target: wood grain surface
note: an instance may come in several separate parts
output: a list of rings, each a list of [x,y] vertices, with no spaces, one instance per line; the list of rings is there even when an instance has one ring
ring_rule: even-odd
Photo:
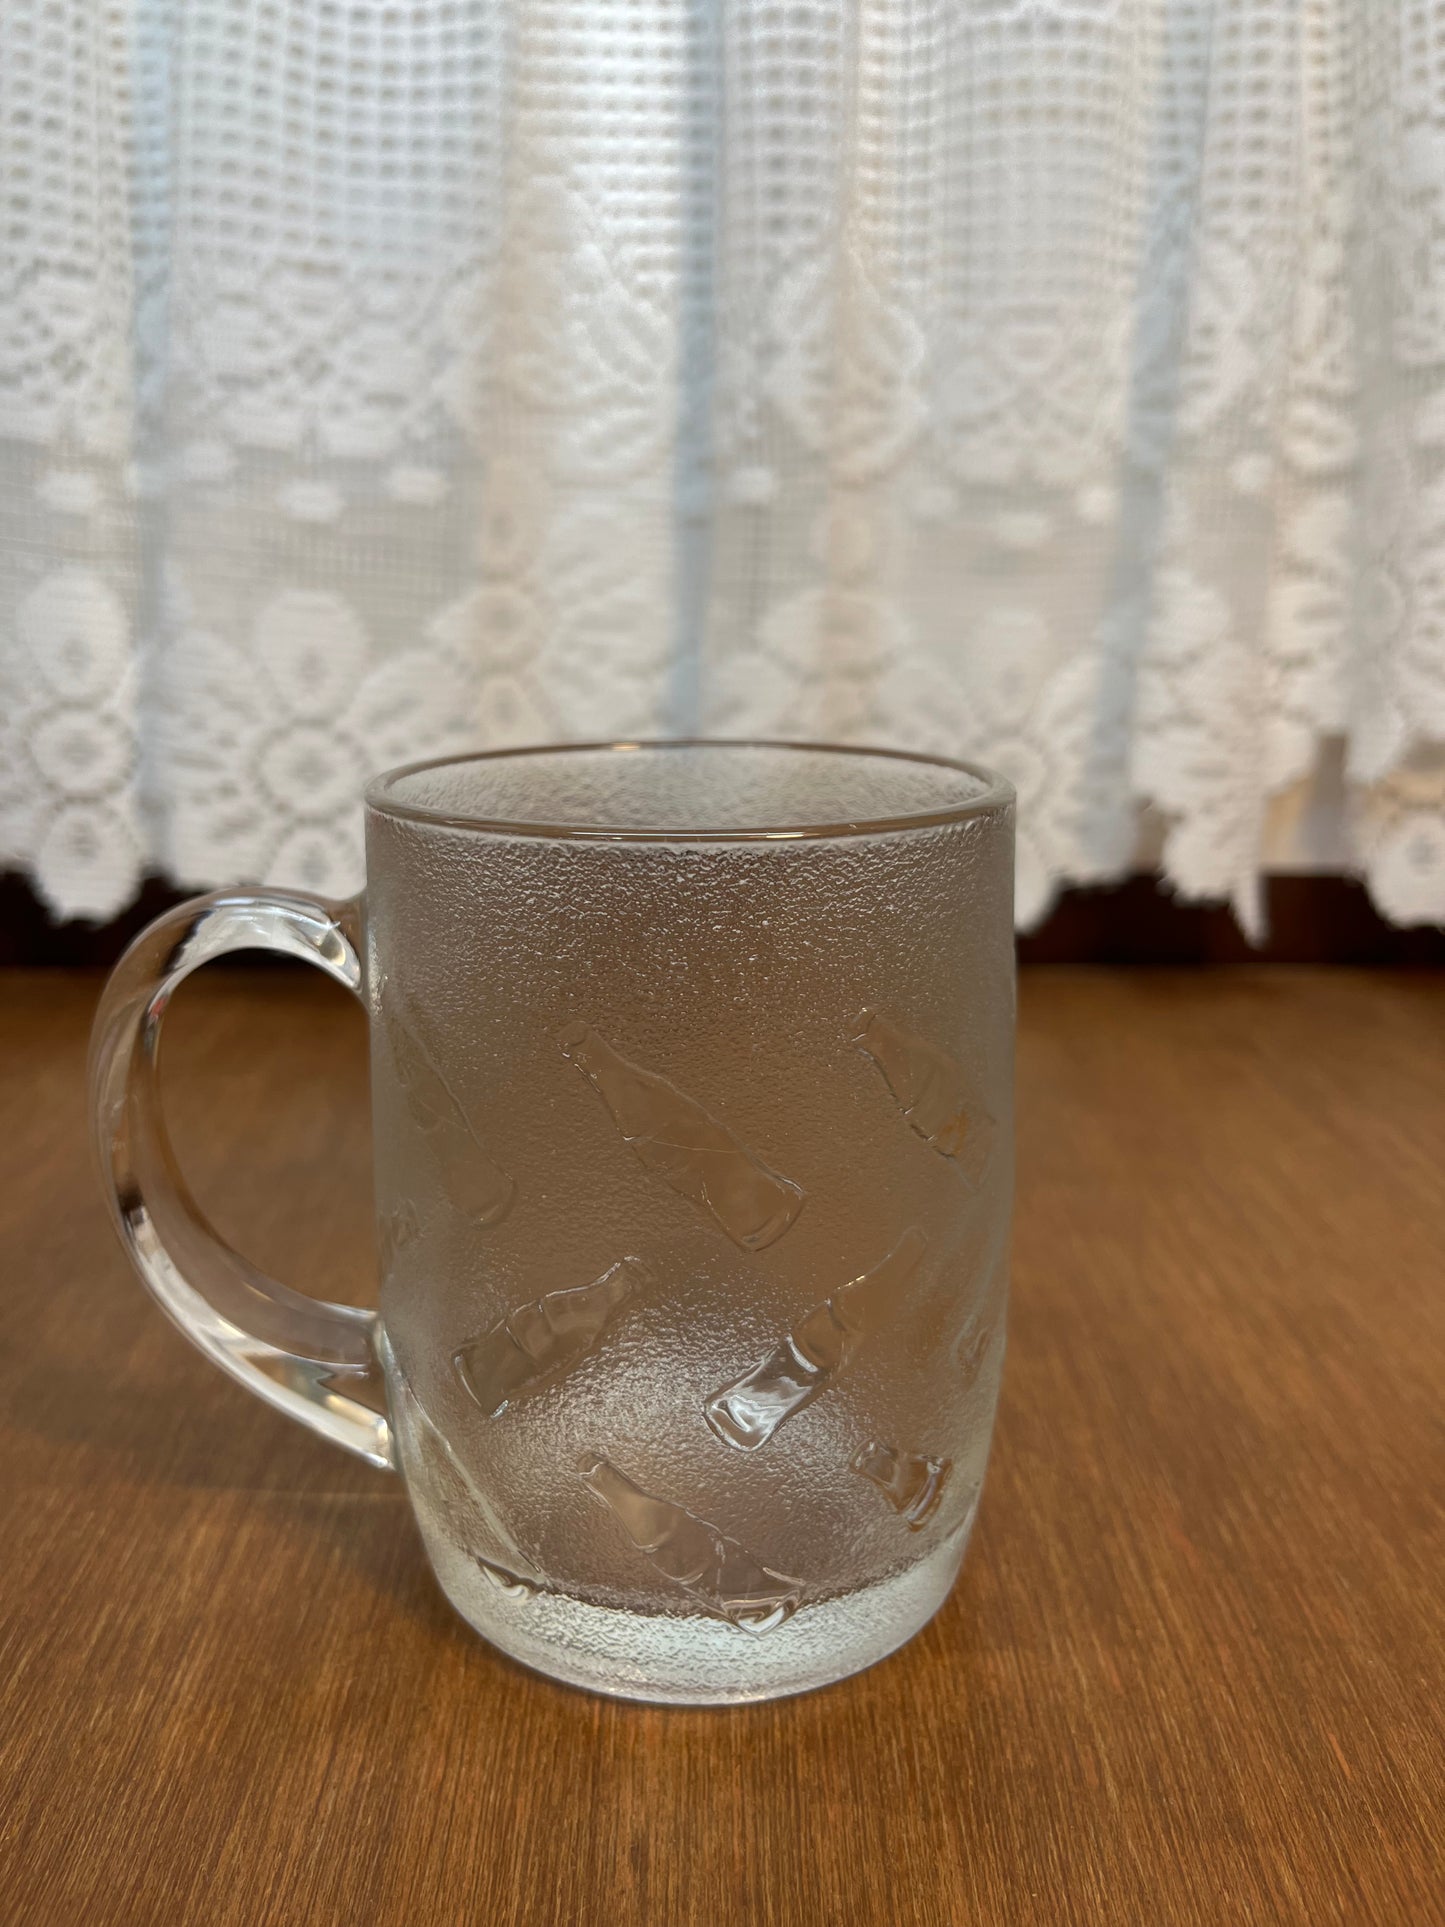
[[[582,1696],[516,1669],[452,1616],[426,1571],[401,1489],[252,1401],[185,1346],[132,1280],[101,1212],[86,1143],[81,1071],[97,980],[60,973],[0,975],[0,1322],[0,1921],[11,1927],[353,1923],[805,1927],[1230,1927],[1230,1923],[1426,1927],[1445,1921],[1445,1528],[1445,981],[1277,968],[1200,974],[1049,971],[1026,977],[1021,995],[1019,1185],[1009,1369],[981,1525],[955,1596],[911,1647],[866,1675],[797,1701],[726,1711],[651,1710]],[[171,1027],[169,1105],[198,1193],[247,1252],[321,1296],[370,1296],[366,1098],[361,1015],[339,991],[287,972],[233,972],[185,988]]]

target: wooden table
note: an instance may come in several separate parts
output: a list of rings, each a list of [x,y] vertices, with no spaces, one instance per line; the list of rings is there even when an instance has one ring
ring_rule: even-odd
[[[427,1574],[398,1481],[349,1459],[252,1401],[187,1348],[132,1281],[102,1215],[88,1157],[80,1080],[95,979],[58,974],[0,976],[3,1288],[0,1292],[0,1919],[9,1927],[290,1927],[290,1923],[812,1927],[1150,1927],[1445,1922],[1445,1529],[1445,981],[1275,969],[1208,974],[1041,972],[1021,997],[1020,1180],[1009,1371],[981,1527],[953,1600],[909,1649],[868,1674],[796,1702],[725,1711],[653,1710],[581,1696],[514,1668],[454,1619]],[[168,1085],[198,1190],[229,1234],[268,1266],[326,1296],[369,1293],[365,1076],[360,1012],[321,981],[280,972],[212,974],[178,999]]]

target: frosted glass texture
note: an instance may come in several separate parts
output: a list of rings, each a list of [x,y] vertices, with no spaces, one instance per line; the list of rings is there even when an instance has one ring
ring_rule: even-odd
[[[365,986],[372,1022],[383,1363],[398,1454],[434,1570],[460,1613],[505,1651],[560,1678],[612,1693],[674,1701],[745,1700],[814,1687],[868,1664],[910,1637],[948,1594],[978,1507],[1002,1364],[1011,1181],[1013,796],[987,774],[920,759],[775,746],[622,746],[476,758],[392,774],[369,790]]]

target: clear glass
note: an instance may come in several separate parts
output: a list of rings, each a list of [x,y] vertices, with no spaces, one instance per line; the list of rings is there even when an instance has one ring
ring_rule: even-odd
[[[977,1510],[1002,1368],[1011,1172],[1013,795],[997,778],[943,761],[798,746],[679,743],[538,750],[419,766],[377,780],[368,791],[368,884],[358,985],[370,1008],[381,1303],[366,1332],[386,1398],[355,1355],[358,1312],[309,1306],[342,1322],[328,1344],[295,1345],[289,1408],[403,1473],[438,1581],[463,1617],[511,1656],[567,1682],[641,1699],[692,1702],[762,1699],[835,1681],[895,1649],[931,1616],[952,1586]],[[284,1369],[192,1332],[275,1401]],[[247,1339],[240,1299],[201,1282],[210,1320]],[[248,1343],[284,1348],[287,1293],[260,1281],[280,1320]]]

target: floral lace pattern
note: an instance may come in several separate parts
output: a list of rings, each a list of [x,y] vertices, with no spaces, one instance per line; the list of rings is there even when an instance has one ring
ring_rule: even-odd
[[[653,1],[631,8],[584,0],[414,0],[406,7],[9,0],[0,37],[0,862],[28,867],[59,914],[112,914],[149,869],[198,885],[256,876],[342,893],[360,881],[358,785],[371,768],[467,746],[694,729],[882,740],[996,763],[1020,788],[1019,918],[1037,921],[1062,882],[1116,876],[1134,861],[1142,805],[1164,820],[1164,869],[1182,894],[1226,899],[1255,931],[1278,802],[1331,757],[1344,768],[1343,850],[1395,921],[1445,920],[1445,26],[1431,0],[866,0]]]

